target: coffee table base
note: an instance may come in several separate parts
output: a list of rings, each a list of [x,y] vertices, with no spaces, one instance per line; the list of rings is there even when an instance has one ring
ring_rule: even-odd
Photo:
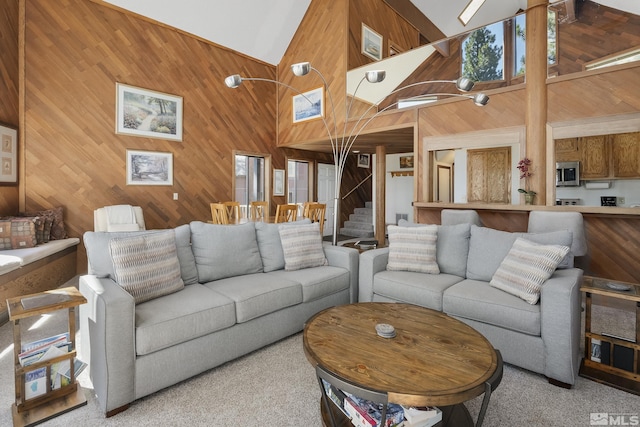
[[[442,412],[442,421],[436,424],[435,427],[445,427],[449,426],[462,427],[470,427],[474,426],[474,422],[469,412],[464,404],[458,404],[453,406],[439,407]],[[343,412],[338,409],[335,404],[329,402],[330,409],[333,413],[336,425],[332,426],[330,415],[327,413],[321,397],[320,403],[323,425],[325,427],[353,427],[353,425]]]

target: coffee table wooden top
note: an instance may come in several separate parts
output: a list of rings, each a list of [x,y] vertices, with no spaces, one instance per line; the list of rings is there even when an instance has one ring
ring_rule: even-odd
[[[324,368],[345,380],[374,391],[387,392],[389,402],[415,406],[442,406],[453,405],[467,401],[483,393],[486,382],[496,370],[498,362],[496,351],[486,338],[469,326],[440,312],[409,304],[395,303],[358,303],[329,308],[317,314],[308,321],[304,330],[303,339],[305,354],[312,365],[320,364]],[[391,324],[396,330],[396,338],[381,338],[374,328],[379,323]]]

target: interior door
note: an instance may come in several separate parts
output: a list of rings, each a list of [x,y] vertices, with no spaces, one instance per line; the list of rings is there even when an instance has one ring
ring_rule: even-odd
[[[323,234],[326,236],[331,235],[333,231],[334,211],[335,185],[335,165],[329,164],[318,164],[317,190],[318,202],[326,204],[325,223]]]

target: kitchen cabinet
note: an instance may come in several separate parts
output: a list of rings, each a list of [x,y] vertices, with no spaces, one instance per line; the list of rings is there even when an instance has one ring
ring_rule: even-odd
[[[468,203],[497,203],[506,204],[510,203],[511,163],[511,151],[510,147],[501,147],[497,148],[468,150],[467,155],[467,195]]]
[[[601,179],[610,177],[610,169],[609,165],[610,159],[610,138],[606,135],[583,137],[579,139],[580,157],[580,179]]]
[[[617,178],[640,178],[640,132],[617,134],[612,136],[612,150],[613,172],[613,176]]]

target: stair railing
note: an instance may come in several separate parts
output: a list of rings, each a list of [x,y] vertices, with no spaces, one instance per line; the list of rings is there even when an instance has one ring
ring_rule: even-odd
[[[371,172],[369,175],[362,180],[352,189],[348,192],[341,198],[344,200],[346,198],[361,186],[365,182],[372,177],[373,174]]]

